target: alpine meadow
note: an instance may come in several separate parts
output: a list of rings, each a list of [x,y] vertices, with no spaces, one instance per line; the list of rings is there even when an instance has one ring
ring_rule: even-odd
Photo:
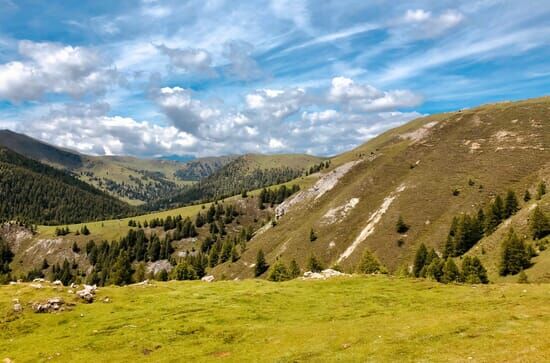
[[[0,361],[5,362],[550,362],[550,26],[550,3],[540,0],[519,4],[508,0],[335,2],[306,0],[186,1],[158,0],[47,2],[0,0]]]

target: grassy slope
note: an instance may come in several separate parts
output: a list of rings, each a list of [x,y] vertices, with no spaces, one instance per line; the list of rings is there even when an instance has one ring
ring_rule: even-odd
[[[502,242],[506,237],[511,227],[513,227],[517,234],[527,242],[533,244],[530,235],[529,223],[528,222],[533,209],[537,204],[545,213],[550,216],[550,194],[546,194],[540,201],[533,200],[515,215],[505,222],[491,235],[480,241],[474,248],[469,251],[469,255],[475,255],[479,257],[488,270],[491,281],[495,281],[508,282],[517,281],[518,276],[510,276],[502,277],[498,274],[501,255],[501,248]],[[525,271],[530,281],[535,282],[550,282],[550,250],[546,249],[533,259],[533,265]]]
[[[541,362],[550,360],[550,307],[548,303],[550,292],[545,285],[519,285],[513,284],[478,286],[441,285],[429,282],[380,277],[355,277],[318,281],[292,281],[280,284],[257,280],[222,282],[209,284],[198,282],[180,282],[158,283],[154,286],[107,287],[101,289],[96,302],[89,305],[78,303],[73,310],[54,314],[34,314],[27,304],[60,295],[67,301],[76,301],[75,296],[48,287],[37,291],[25,285],[0,287],[0,341],[0,355],[19,362],[36,361],[133,361],[170,362],[193,361],[277,361],[281,362],[310,361],[320,362],[335,361],[473,361]],[[12,298],[19,298],[25,311],[18,318],[11,312]],[[101,301],[109,296],[109,304]]]
[[[355,167],[329,192],[317,201],[305,203],[283,217],[277,226],[253,240],[248,251],[243,254],[241,261],[218,269],[218,273],[228,276],[250,277],[253,271],[243,263],[254,263],[257,251],[263,249],[270,263],[279,257],[287,262],[294,257],[303,268],[308,257],[314,252],[327,265],[332,265],[365,226],[370,216],[402,182],[407,188],[397,197],[375,228],[374,233],[367,238],[342,265],[347,270],[356,265],[364,249],[369,248],[392,270],[411,262],[416,249],[421,242],[440,249],[445,241],[452,218],[460,213],[476,211],[479,206],[485,205],[498,193],[503,194],[512,187],[520,196],[526,188],[531,188],[543,178],[550,176],[550,124],[547,120],[550,103],[550,97],[513,103],[505,103],[483,106],[475,109],[425,117],[388,132],[349,152],[332,159],[332,169],[349,161],[362,159],[366,160]],[[330,224],[320,223],[327,210],[344,204],[353,197],[360,198],[359,203],[342,222]],[[399,137],[433,121],[438,122],[420,142],[414,143]],[[411,227],[407,235],[400,236],[395,230],[395,224],[400,213]],[[313,244],[308,241],[311,227],[316,231],[318,238]],[[497,136],[502,131],[516,134],[499,140]],[[472,142],[480,143],[480,149],[470,150]],[[406,241],[402,248],[396,242],[400,237]],[[454,188],[460,189],[460,196],[451,195]],[[470,178],[475,182],[474,186],[467,185]],[[377,157],[369,161],[372,152]],[[418,162],[416,168],[409,167]]]

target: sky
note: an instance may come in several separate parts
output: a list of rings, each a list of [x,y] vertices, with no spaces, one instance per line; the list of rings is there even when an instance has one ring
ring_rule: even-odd
[[[30,1],[0,0],[0,130],[5,128],[87,154],[150,157],[173,155],[209,156],[248,153],[305,153],[328,156],[344,152],[391,128],[423,115],[451,111],[491,102],[537,97],[550,94],[550,2],[546,0],[513,1],[501,0],[460,1],[297,0],[105,1]]]

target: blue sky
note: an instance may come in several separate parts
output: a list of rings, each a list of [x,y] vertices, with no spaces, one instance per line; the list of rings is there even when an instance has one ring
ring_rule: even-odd
[[[533,0],[526,2],[489,0],[477,1],[330,1],[302,0],[228,1],[220,0],[186,1],[28,1],[0,0],[0,128],[7,128],[89,154],[127,154],[145,157],[174,154],[200,156],[255,152],[267,153],[298,152],[331,155],[347,150],[388,129],[424,114],[453,110],[490,102],[548,95],[550,88],[550,2]]]

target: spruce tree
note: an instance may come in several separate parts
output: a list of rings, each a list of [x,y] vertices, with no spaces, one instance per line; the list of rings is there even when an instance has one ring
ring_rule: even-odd
[[[473,284],[477,284],[481,283],[485,284],[488,283],[487,271],[486,270],[477,256],[472,257],[468,256],[465,256],[462,262],[462,280],[467,283]]]
[[[293,279],[299,277],[301,273],[300,268],[297,263],[295,259],[294,259],[290,262],[289,269],[289,277]]]
[[[425,269],[425,273],[426,277],[432,279],[436,281],[441,281],[441,280],[443,273],[443,268],[444,264],[443,260],[436,256],[436,257],[432,259],[430,263]]]
[[[315,256],[316,255],[311,255],[308,260],[307,267],[308,270],[312,272],[321,272],[324,268],[320,261],[319,262]]]
[[[518,211],[519,207],[519,203],[517,199],[516,195],[513,190],[509,190],[507,193],[505,201],[504,212],[504,219],[508,218],[515,214]]]
[[[314,242],[317,238],[317,237],[313,229],[314,228],[311,228],[309,238],[310,242]]]
[[[261,275],[267,270],[269,266],[266,261],[265,258],[264,253],[262,249],[260,249],[257,254],[256,260],[255,271],[255,277],[257,277]]]
[[[128,254],[125,250],[121,250],[119,254],[113,267],[113,271],[111,277],[111,282],[116,285],[125,285],[131,283],[132,273],[132,268],[131,263],[129,259]]]
[[[288,270],[282,261],[277,261],[269,270],[267,278],[268,280],[278,282],[288,280],[290,279],[290,274]]]
[[[550,234],[550,223],[548,217],[544,213],[538,205],[534,210],[531,215],[530,222],[530,226],[531,234],[533,239],[539,239],[543,238],[549,234]]]
[[[423,269],[426,263],[428,252],[426,246],[422,243],[419,247],[416,253],[413,266],[413,275],[416,277],[420,277],[421,270]]]
[[[546,194],[546,184],[543,180],[542,183],[541,181],[537,187],[537,198],[535,199],[539,200],[543,197],[542,196]]]
[[[453,259],[448,257],[444,264],[442,270],[441,282],[443,283],[447,283],[456,282],[460,280],[460,272]]]
[[[405,223],[401,215],[400,214],[396,223],[396,231],[401,234],[405,233],[409,230],[409,226]]]
[[[525,245],[524,241],[518,237],[512,227],[502,244],[500,268],[500,275],[505,276],[511,274],[517,274],[523,269],[529,267],[531,255]]]
[[[381,265],[377,258],[366,248],[362,257],[358,267],[358,272],[365,274],[372,274],[381,272]]]

